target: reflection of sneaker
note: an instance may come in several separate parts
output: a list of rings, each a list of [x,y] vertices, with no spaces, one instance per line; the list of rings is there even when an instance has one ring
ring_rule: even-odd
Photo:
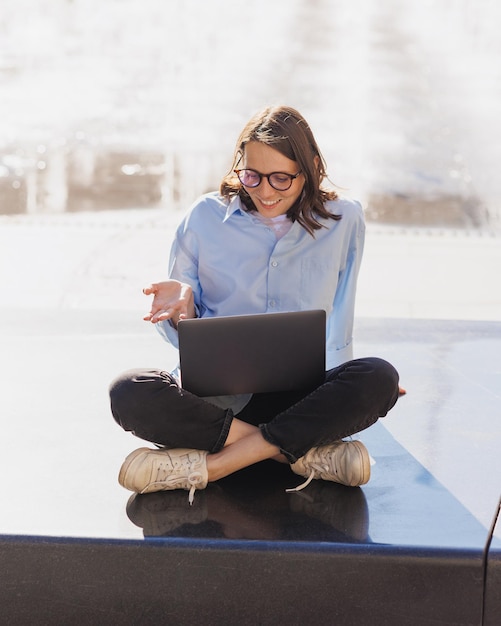
[[[162,536],[186,524],[199,524],[207,520],[207,505],[204,497],[197,497],[196,505],[192,507],[187,507],[185,494],[179,491],[167,492],[166,491],[144,494],[133,494],[127,502],[126,511],[128,517],[135,525],[143,529],[144,536]],[[203,492],[200,496],[206,496]]]
[[[193,503],[195,489],[204,489],[207,485],[208,479],[206,459],[207,452],[193,449],[166,449],[154,450],[147,448],[140,448],[128,455],[121,468],[118,481],[123,487],[141,494],[158,491],[181,489],[189,490],[189,504]]]
[[[321,479],[336,482],[348,486],[357,486],[367,483],[370,477],[370,459],[367,449],[360,441],[340,441],[311,449],[290,467],[295,473],[308,478],[305,483],[295,488],[287,491],[297,491],[305,487],[314,479]]]
[[[367,541],[369,529],[369,513],[366,499],[363,490],[347,488],[343,486],[324,481],[314,481],[304,491],[300,491],[289,499],[290,510],[296,513],[302,513],[321,522],[343,534],[346,540]]]

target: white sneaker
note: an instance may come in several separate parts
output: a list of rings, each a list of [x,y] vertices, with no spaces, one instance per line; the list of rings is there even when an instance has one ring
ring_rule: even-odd
[[[141,494],[159,491],[182,489],[189,490],[189,504],[193,503],[195,490],[207,487],[208,478],[206,458],[208,452],[194,449],[162,449],[154,450],[147,448],[139,448],[127,456],[121,468],[118,479],[120,484],[127,489]]]
[[[306,454],[290,466],[296,474],[307,477],[307,481],[296,488],[286,490],[289,492],[302,490],[314,479],[330,480],[348,486],[359,486],[368,482],[370,478],[370,456],[364,445],[358,440],[352,441],[340,441],[330,444],[310,449]]]

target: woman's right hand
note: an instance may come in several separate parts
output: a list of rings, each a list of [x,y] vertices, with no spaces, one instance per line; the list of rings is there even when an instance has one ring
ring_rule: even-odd
[[[180,319],[192,318],[196,317],[195,313],[193,293],[191,286],[176,280],[171,279],[159,283],[155,283],[143,289],[144,295],[154,295],[150,312],[142,319],[155,323],[170,319],[176,328]]]

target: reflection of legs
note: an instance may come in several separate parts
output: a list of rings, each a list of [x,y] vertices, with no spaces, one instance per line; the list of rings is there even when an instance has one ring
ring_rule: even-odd
[[[227,539],[280,539],[280,516],[277,512],[288,506],[289,498],[285,497],[283,501],[277,505],[277,497],[275,492],[270,502],[256,501],[262,493],[261,488],[250,501],[227,492],[219,485],[214,485],[198,495],[193,507],[186,507],[186,494],[179,491],[163,491],[141,495],[135,493],[129,500],[125,509],[131,522],[144,529],[144,536],[161,536],[176,532],[182,527],[182,536],[190,536],[191,528],[209,521],[209,526],[201,532],[207,532],[209,536],[219,536],[219,528]],[[197,537],[201,536],[199,531],[195,531]]]
[[[227,539],[260,539],[265,540],[280,539],[280,529],[275,511],[266,510],[266,515],[261,515],[259,509],[261,505],[257,506],[255,500],[250,500],[254,506],[243,506],[241,501],[229,495],[223,490],[214,485],[207,495],[208,512],[207,517],[220,525]]]

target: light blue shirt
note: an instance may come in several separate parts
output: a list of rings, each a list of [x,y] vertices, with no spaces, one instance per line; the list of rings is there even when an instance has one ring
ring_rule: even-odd
[[[327,314],[326,343],[326,369],[331,368],[353,358],[352,335],[357,277],[362,257],[365,231],[362,207],[358,202],[348,199],[340,199],[326,203],[328,210],[342,216],[341,220],[319,219],[324,227],[310,235],[298,222],[294,222],[290,230],[278,241],[272,230],[250,212],[245,211],[238,196],[229,201],[214,193],[203,196],[192,206],[177,230],[171,251],[169,277],[190,284],[193,290],[197,316],[202,317],[316,309],[324,309]],[[177,332],[169,322],[160,322],[157,327],[162,336],[174,346],[178,347]],[[236,413],[244,407],[250,396],[216,401],[220,405],[231,408]]]

